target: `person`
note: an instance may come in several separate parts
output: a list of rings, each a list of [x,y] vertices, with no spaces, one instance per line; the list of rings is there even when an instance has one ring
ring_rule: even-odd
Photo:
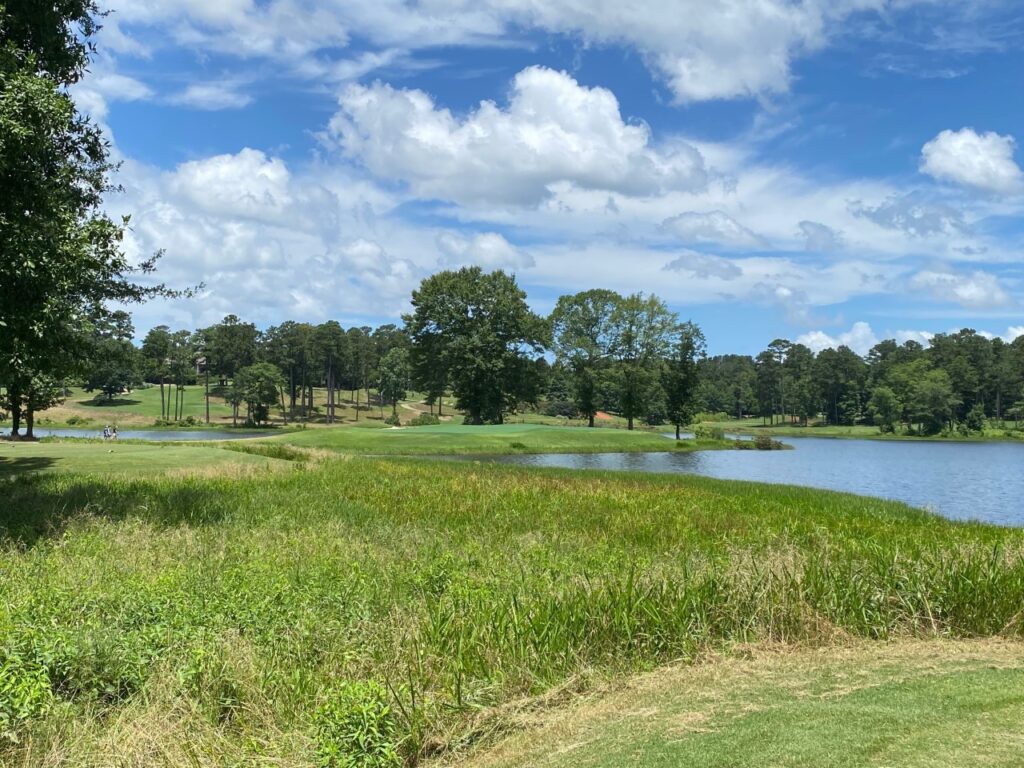
[[[105,440],[109,440],[111,435],[110,428],[109,424],[104,427],[103,434],[103,439]]]
[[[118,431],[116,425],[114,425],[112,429],[111,436],[112,439],[116,440],[118,437]]]

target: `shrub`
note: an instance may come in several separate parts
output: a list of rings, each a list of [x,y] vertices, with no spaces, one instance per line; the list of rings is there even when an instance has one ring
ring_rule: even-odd
[[[699,440],[725,440],[725,431],[720,427],[703,424],[698,424],[693,430],[695,438]]]
[[[432,426],[441,424],[438,416],[430,413],[422,413],[410,421],[408,425],[413,427],[422,426]]]
[[[393,413],[387,417],[384,421],[385,424],[392,426],[401,426],[401,422],[400,418],[397,413]]]
[[[378,684],[371,682],[348,682],[340,685],[330,692],[327,699],[314,716],[314,722],[318,764],[322,768],[398,768],[401,764],[396,745],[396,728],[385,690]]]
[[[575,404],[567,400],[551,400],[544,404],[542,411],[544,415],[551,417],[558,417],[573,418],[579,413]]]
[[[71,415],[66,421],[67,425],[72,426],[87,425],[93,423],[94,420],[92,418],[76,415]]]

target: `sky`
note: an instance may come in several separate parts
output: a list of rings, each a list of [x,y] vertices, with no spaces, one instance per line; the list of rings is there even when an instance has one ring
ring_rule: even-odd
[[[108,132],[122,190],[106,200],[111,214],[132,216],[124,248],[135,261],[162,250],[159,279],[175,287],[204,284],[192,299],[152,302],[134,311],[137,333],[160,323],[184,329],[209,325],[232,313],[263,328],[287,319],[353,325],[398,322],[420,280],[437,271],[471,265],[513,272],[535,311],[548,314],[560,295],[595,288],[655,294],[705,330],[710,354],[756,353],[777,337],[800,341],[816,350],[845,343],[862,354],[881,338],[919,339],[965,327],[1008,339],[1024,334],[1024,130],[1024,14],[1013,0],[110,0],[89,75],[73,89],[75,100]]]

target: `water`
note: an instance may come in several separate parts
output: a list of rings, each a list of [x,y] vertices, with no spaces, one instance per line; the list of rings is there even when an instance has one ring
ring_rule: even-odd
[[[230,440],[268,436],[266,432],[211,430],[139,430],[125,429],[118,432],[119,439],[127,439],[157,441],[185,441]],[[51,437],[91,438],[98,439],[102,438],[102,426],[98,429],[46,429],[37,427],[34,431],[36,438]]]
[[[1024,526],[1024,444],[1002,443],[954,443],[801,438],[788,441],[796,450],[778,451],[705,451],[686,453],[550,454],[485,457],[499,462],[532,466],[695,474],[718,478],[809,486],[898,500],[957,520],[980,520],[994,524]]]

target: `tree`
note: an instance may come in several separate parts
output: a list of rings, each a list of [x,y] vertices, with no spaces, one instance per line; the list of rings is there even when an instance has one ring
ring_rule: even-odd
[[[0,380],[9,392],[21,393],[13,415],[16,435],[22,398],[34,376],[59,380],[82,368],[81,335],[110,317],[116,304],[140,302],[154,296],[177,296],[163,286],[144,286],[134,281],[136,275],[153,272],[157,256],[134,267],[120,248],[127,220],[115,221],[102,212],[103,196],[110,191],[108,147],[99,128],[78,112],[67,90],[86,72],[99,13],[93,0],[63,0],[59,3],[0,2]]]
[[[203,330],[202,335],[205,341],[205,353],[207,369],[220,378],[222,384],[233,378],[239,370],[256,362],[260,333],[252,323],[243,323],[235,314],[230,314],[220,323]]]
[[[893,433],[900,418],[903,407],[893,390],[885,386],[879,386],[873,390],[868,405],[868,410],[876,424],[883,433]]]
[[[501,271],[485,273],[477,266],[437,274],[424,280],[412,296],[413,313],[404,317],[411,342],[414,367],[420,372],[424,359],[435,358],[451,378],[452,389],[469,424],[501,423],[505,412],[522,399],[535,399],[537,370],[533,360],[542,353],[547,337],[546,323],[530,310],[514,278]]]
[[[559,361],[572,371],[575,406],[588,418],[590,428],[595,426],[595,416],[598,409],[598,378],[609,360],[614,339],[612,320],[616,308],[623,299],[619,294],[608,290],[598,289],[560,297],[550,319],[554,351]]]
[[[172,342],[169,328],[163,324],[150,330],[144,339],[141,350],[143,380],[152,383],[159,383],[161,402],[161,419],[169,419],[169,399],[165,397],[165,383],[170,374],[169,366],[170,362]]]
[[[668,419],[675,427],[676,440],[680,439],[681,426],[692,422],[695,414],[699,383],[698,362],[706,353],[706,341],[699,327],[690,321],[679,325],[672,348],[663,368],[662,382]]]
[[[389,350],[383,357],[380,364],[380,392],[382,400],[391,404],[393,416],[397,414],[397,402],[405,397],[410,375],[409,354],[403,346],[396,346]]]
[[[267,423],[269,416],[269,409],[278,402],[280,388],[284,386],[284,380],[280,371],[275,365],[268,363],[257,363],[237,371],[233,387],[234,392],[230,399],[238,403],[244,402],[247,407],[247,423],[259,426]]]
[[[131,341],[134,331],[129,314],[122,311],[112,314],[108,322],[95,329],[91,337],[84,337],[82,343],[88,345],[86,374],[84,381],[84,389],[89,392],[98,390],[110,400],[120,393],[130,390],[139,380],[139,362],[140,354]]]
[[[678,317],[668,309],[664,302],[655,296],[645,297],[640,293],[629,296],[617,303],[611,318],[611,350],[616,363],[620,394],[619,405],[621,413],[627,420],[627,428],[633,430],[635,417],[642,415],[644,410],[644,396],[656,374],[655,365],[667,356],[671,343],[672,334],[678,323]]]

